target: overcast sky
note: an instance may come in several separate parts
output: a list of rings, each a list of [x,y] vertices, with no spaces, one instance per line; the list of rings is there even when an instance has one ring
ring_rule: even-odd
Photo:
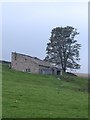
[[[7,2],[9,3],[3,3],[2,6],[2,35],[3,47],[2,45],[3,51],[3,57],[2,55],[3,60],[11,60],[11,52],[14,51],[21,53],[26,54],[33,56],[40,57],[38,58],[44,59],[46,55],[46,51],[45,51],[47,43],[49,42],[50,34],[53,28],[60,26],[64,27],[68,25],[68,26],[72,26],[75,28],[77,28],[77,30],[80,34],[76,37],[78,41],[82,46],[81,50],[80,51],[80,55],[81,59],[80,63],[81,65],[81,69],[78,71],[81,72],[87,73],[88,71],[88,3],[86,2],[42,2],[20,3],[13,3]]]

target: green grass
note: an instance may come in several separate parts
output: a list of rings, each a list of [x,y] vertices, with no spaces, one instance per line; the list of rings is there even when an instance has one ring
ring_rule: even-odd
[[[0,63],[0,120],[2,117],[2,65]]]
[[[87,118],[88,116],[88,94],[85,90],[87,86],[88,80],[85,78],[81,78],[73,76],[67,75],[60,77],[60,81],[58,78],[57,80],[57,77],[49,75],[39,75],[27,73],[20,72],[9,69],[10,68],[6,65],[3,65],[2,75],[3,79],[2,83],[3,89],[2,88],[3,100],[2,108],[3,114],[3,118]]]

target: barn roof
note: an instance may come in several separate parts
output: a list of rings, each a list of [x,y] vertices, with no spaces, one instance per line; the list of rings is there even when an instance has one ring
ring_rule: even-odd
[[[34,62],[35,62],[39,65],[41,66],[52,67],[56,67],[53,65],[51,64],[53,63],[47,62],[38,58],[34,57],[35,58],[32,58]]]

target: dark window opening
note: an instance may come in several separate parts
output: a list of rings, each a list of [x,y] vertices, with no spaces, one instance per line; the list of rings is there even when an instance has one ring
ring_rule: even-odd
[[[25,63],[27,61],[26,57],[25,59]]]
[[[57,73],[57,75],[60,75],[60,70],[58,70]]]
[[[27,71],[25,72],[30,72],[30,68],[29,68],[25,70]]]

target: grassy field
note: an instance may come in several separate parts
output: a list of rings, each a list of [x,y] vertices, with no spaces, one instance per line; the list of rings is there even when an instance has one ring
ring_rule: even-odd
[[[2,78],[3,76],[2,83],[2,87],[3,101],[2,108],[3,114],[3,118],[87,118],[88,116],[88,99],[87,86],[88,82],[87,78],[80,78],[78,77],[65,74],[59,80],[56,76],[44,75],[39,75],[27,73],[19,72],[9,69],[10,68],[6,65],[3,65]]]
[[[0,120],[2,117],[2,67],[0,63]]]

